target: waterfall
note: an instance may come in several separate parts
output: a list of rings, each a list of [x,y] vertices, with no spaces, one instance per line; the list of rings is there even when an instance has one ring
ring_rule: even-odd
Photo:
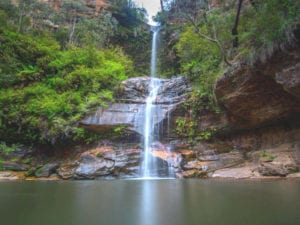
[[[149,94],[146,100],[144,131],[144,149],[143,164],[142,168],[143,170],[142,175],[144,178],[148,177],[157,176],[156,171],[157,171],[155,159],[151,154],[151,144],[154,140],[154,133],[155,129],[153,121],[155,114],[155,103],[159,89],[161,84],[160,80],[156,78],[156,73],[157,51],[157,41],[158,37],[159,27],[152,27],[153,34],[152,41],[151,62],[150,75]]]

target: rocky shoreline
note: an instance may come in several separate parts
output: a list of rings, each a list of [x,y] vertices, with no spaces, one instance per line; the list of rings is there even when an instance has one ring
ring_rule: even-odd
[[[298,164],[295,160],[295,154],[296,150],[299,146],[289,143],[279,145],[276,147],[243,153],[237,150],[228,150],[221,152],[216,145],[199,143],[198,145],[191,148],[183,141],[174,141],[167,144],[155,143],[152,148],[152,154],[161,160],[161,163],[168,164],[174,172],[174,178],[231,179],[237,180],[244,179],[254,180],[283,179],[295,179],[300,178],[300,174]],[[111,144],[113,145],[106,144],[105,146],[91,147],[87,149],[82,149],[72,156],[67,155],[63,158],[59,156],[50,157],[46,162],[41,159],[35,159],[29,164],[22,163],[22,157],[26,154],[21,155],[18,162],[6,162],[2,164],[3,171],[0,171],[0,180],[47,180],[51,181],[64,180],[120,179],[126,179],[139,178],[140,174],[141,156],[142,150],[137,143],[125,144]],[[80,149],[79,145],[76,149]]]

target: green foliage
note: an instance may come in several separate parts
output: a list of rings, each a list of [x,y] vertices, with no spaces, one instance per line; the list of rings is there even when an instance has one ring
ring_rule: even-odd
[[[26,158],[22,160],[22,163],[25,164],[30,164],[32,162],[32,158]]]
[[[21,146],[16,144],[11,144],[13,145],[9,146],[4,142],[0,142],[0,154],[8,155],[9,154],[14,152],[18,150]]]
[[[83,0],[63,0],[60,9],[54,10],[41,1],[31,0],[20,1],[16,4],[9,0],[1,0],[0,5],[0,140],[9,143],[19,142],[26,144],[48,144],[66,140],[83,141],[90,143],[102,137],[78,127],[78,121],[84,116],[100,105],[106,106],[108,102],[113,101],[113,94],[115,86],[121,81],[134,74],[133,67],[140,67],[142,71],[145,57],[136,53],[135,49],[143,49],[142,54],[146,54],[149,46],[147,45],[149,37],[148,27],[144,25],[145,19],[145,11],[138,8],[129,0],[111,1],[109,8],[98,15],[91,13],[92,8]],[[124,52],[131,54],[136,61],[135,65]]]
[[[228,3],[222,3],[210,10],[204,2],[199,5],[197,1],[184,0],[173,2],[169,5],[170,10],[163,13],[156,18],[166,27],[166,31],[170,33],[169,37],[174,37],[179,36],[179,38],[170,41],[176,41],[176,45],[170,45],[172,49],[164,50],[164,52],[175,52],[180,64],[180,72],[191,77],[194,86],[193,101],[198,108],[204,108],[217,109],[214,94],[213,88],[216,78],[226,70],[226,66],[222,62],[225,56],[231,64],[246,57],[252,62],[258,59],[267,59],[275,50],[293,42],[293,31],[296,26],[300,24],[300,2],[291,0],[276,0],[258,1],[255,7],[244,4],[241,12],[240,21],[238,25],[238,36],[239,48],[233,48],[233,41],[232,30],[236,15],[236,2]]]
[[[61,51],[58,46],[57,42],[49,37],[33,37],[29,35],[23,35],[4,30],[2,37],[5,41],[0,43],[4,50],[3,54],[5,57],[0,59],[1,66],[0,81],[0,139],[11,143],[16,141],[27,144],[38,143],[53,143],[67,139],[90,141],[94,139],[93,135],[77,127],[78,121],[85,115],[100,105],[105,106],[107,102],[112,101],[114,87],[121,81],[127,78],[127,74],[132,73],[132,62],[119,48],[98,50],[92,46],[88,46],[81,48],[73,46],[69,50]],[[9,62],[15,62],[16,66],[6,67]],[[11,79],[6,79],[8,72]]]
[[[9,160],[11,162],[18,162],[19,160],[19,158],[15,157]]]
[[[181,35],[179,40],[175,47],[181,60],[181,63],[183,72],[188,72],[190,76],[196,77],[200,74],[211,69],[215,69],[219,65],[220,61],[220,55],[216,46],[207,40],[198,38],[198,35],[194,31],[193,27],[187,27]]]
[[[293,41],[293,37],[292,33],[296,26],[300,24],[300,2],[292,0],[267,0],[265,1],[259,2],[257,8],[250,8],[242,14],[240,26],[240,34],[241,52],[251,60],[256,60],[253,56],[255,53],[263,59],[265,59],[273,53],[278,47]]]
[[[195,133],[195,129],[197,124],[196,123],[195,121],[187,121],[186,119],[182,118],[178,118],[176,121],[176,132],[179,137],[194,137]]]
[[[217,131],[217,128],[213,127],[206,129],[202,129],[199,131],[197,131],[197,136],[194,138],[198,141],[205,141],[210,140]]]
[[[103,13],[101,14],[95,18],[90,19],[84,18],[78,22],[78,23],[75,29],[75,34],[74,34],[76,38],[75,42],[80,46],[89,45],[93,44],[93,45],[98,47],[99,48],[107,47],[110,45],[108,45],[110,41],[108,40],[111,38],[116,34],[117,30],[117,22],[115,18],[109,13]]]
[[[1,73],[0,80],[0,87],[8,86],[14,84],[19,84],[25,81],[30,82],[40,78],[39,77],[47,65],[51,60],[55,58],[56,54],[59,50],[59,45],[54,40],[50,38],[45,36],[33,37],[26,35],[22,35],[15,32],[9,31],[5,29],[0,29],[1,40],[0,45],[0,69]]]
[[[116,129],[115,127],[113,131],[116,133],[122,134],[125,130],[126,128],[127,127],[123,125],[119,125],[121,126],[117,126]]]
[[[4,160],[0,158],[0,170],[1,172],[4,168],[3,167]]]
[[[177,135],[182,138],[188,138],[191,143],[195,141],[206,141],[211,139],[213,135],[217,130],[216,128],[203,129],[199,130],[197,126],[197,120],[187,120],[184,118],[178,118],[176,121],[176,130],[175,130]]]
[[[271,154],[267,153],[264,151],[262,152],[261,152],[259,156],[262,158],[267,158],[271,161],[273,161],[275,158],[276,157]]]
[[[143,9],[136,6],[133,1],[129,0],[107,0],[110,4],[109,10],[111,11],[113,17],[117,23],[114,32],[114,36],[110,38],[110,42],[122,46],[125,52],[130,55],[134,62],[135,71],[138,76],[148,74],[149,68],[150,55],[151,43],[151,37],[149,27],[146,23],[146,11]]]
[[[205,104],[204,107],[214,108],[215,104],[214,99],[214,93],[213,88],[216,78],[220,72],[222,59],[219,51],[216,45],[207,40],[199,38],[197,34],[194,32],[193,28],[189,26],[185,30],[181,35],[179,40],[175,47],[176,48],[181,61],[181,72],[190,76],[193,83],[194,89],[191,100],[196,111],[200,110],[200,104]],[[198,109],[195,108],[197,105]]]
[[[32,168],[28,168],[30,169],[26,171],[24,175],[27,177],[34,176],[36,169],[35,167],[30,167]]]

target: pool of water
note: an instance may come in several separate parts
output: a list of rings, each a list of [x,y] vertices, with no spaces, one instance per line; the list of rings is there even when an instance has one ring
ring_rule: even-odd
[[[300,181],[223,181],[201,180],[165,180],[128,180],[94,181],[26,182],[0,182],[0,225],[6,225],[295,225],[300,224]]]

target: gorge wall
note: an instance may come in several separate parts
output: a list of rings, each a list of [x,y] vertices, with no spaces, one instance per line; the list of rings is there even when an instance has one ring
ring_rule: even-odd
[[[156,124],[160,129],[163,135],[160,141],[151,146],[153,155],[160,159],[159,164],[167,163],[173,167],[177,177],[187,177],[240,178],[246,179],[252,178],[299,177],[300,155],[300,28],[295,33],[295,41],[293,46],[287,47],[283,50],[278,49],[265,61],[257,61],[252,64],[240,62],[228,69],[215,83],[215,96],[223,111],[217,112],[205,109],[201,110],[195,119],[191,117],[191,113],[184,103],[188,101],[191,89],[188,79],[181,77],[170,79],[162,79],[163,84],[158,96],[156,103],[159,113],[156,118]],[[138,177],[142,148],[141,124],[144,119],[144,105],[149,83],[149,77],[133,78],[123,82],[116,93],[116,102],[105,108],[100,108],[93,114],[81,121],[81,125],[88,129],[109,134],[110,129],[122,127],[127,134],[116,139],[108,138],[92,145],[86,146],[81,145],[69,147],[55,155],[49,156],[37,152],[38,156],[30,164],[11,162],[4,162],[2,166],[4,170],[23,171],[20,178],[31,177],[46,179],[84,179]],[[195,133],[210,132],[211,136],[200,140],[195,140],[179,136],[176,129],[178,119],[195,122]],[[26,155],[35,153],[21,151],[9,156],[5,156],[7,160],[18,158],[23,159]],[[0,174],[7,178],[14,177],[14,174]]]
[[[243,156],[243,163],[238,167],[251,167],[251,173],[243,171],[245,177],[257,176],[257,171],[262,175],[275,175],[284,176],[299,169],[300,142],[300,59],[299,30],[295,30],[295,44],[282,50],[277,50],[267,60],[263,61],[258,60],[251,65],[244,62],[240,62],[232,67],[218,79],[215,85],[215,93],[218,102],[223,109],[223,114],[219,115],[212,113],[203,113],[200,127],[207,129],[207,124],[218,129],[214,142],[219,142],[226,143],[232,150],[238,150]],[[226,173],[220,173],[219,176],[226,176]],[[236,176],[239,176],[237,171]]]

